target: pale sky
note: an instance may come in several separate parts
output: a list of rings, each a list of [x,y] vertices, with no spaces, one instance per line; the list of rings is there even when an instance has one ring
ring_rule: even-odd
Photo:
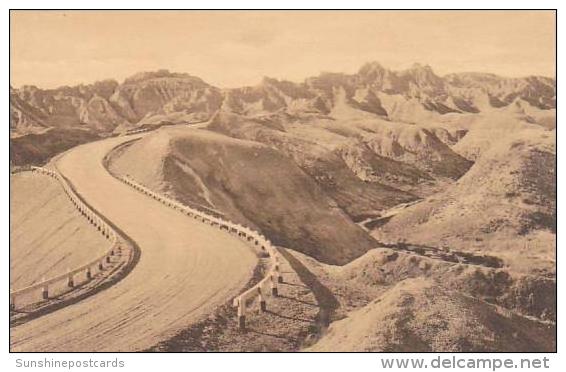
[[[469,71],[490,72],[506,76],[544,75],[553,77],[555,73],[555,20],[553,11],[329,11],[277,12],[219,11],[10,11],[11,27],[11,86],[30,84],[45,88],[86,83],[111,78],[120,81],[136,72],[163,69],[195,75],[218,87],[234,87],[258,84],[264,76],[297,81],[324,71],[353,73],[367,61],[377,61],[386,67],[396,70],[406,68],[416,62],[430,65],[437,74]]]

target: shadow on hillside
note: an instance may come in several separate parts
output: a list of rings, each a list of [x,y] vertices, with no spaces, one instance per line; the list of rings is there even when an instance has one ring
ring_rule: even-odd
[[[340,305],[333,293],[325,286],[321,283],[313,273],[296,258],[284,249],[278,249],[281,255],[288,261],[290,265],[295,271],[301,280],[312,292],[319,306],[319,311],[315,320],[318,336],[329,326],[333,313]],[[287,285],[289,284],[283,283],[281,285]]]

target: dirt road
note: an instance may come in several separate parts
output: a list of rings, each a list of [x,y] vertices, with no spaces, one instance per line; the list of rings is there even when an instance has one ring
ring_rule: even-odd
[[[234,237],[191,219],[139,193],[117,180],[106,171],[101,161],[112,148],[134,136],[113,138],[79,146],[60,158],[57,165],[62,174],[66,176],[84,198],[138,244],[141,250],[141,260],[128,276],[111,288],[76,304],[11,329],[11,351],[132,351],[144,349],[166,339],[198,319],[236,294],[247,282],[256,263],[256,257],[250,248]]]

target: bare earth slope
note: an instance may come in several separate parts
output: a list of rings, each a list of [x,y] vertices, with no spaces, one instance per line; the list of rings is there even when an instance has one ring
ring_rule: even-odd
[[[458,263],[416,253],[405,253],[386,248],[377,248],[344,266],[325,265],[299,253],[288,251],[319,279],[320,284],[333,294],[338,305],[329,315],[334,321],[315,343],[307,347],[307,351],[389,351],[393,352],[426,351],[446,352],[451,351],[471,352],[476,351],[553,351],[556,347],[556,309],[555,282],[543,278],[513,273],[505,269]]]
[[[384,120],[377,117],[359,117],[360,111],[342,105],[336,119],[328,117],[291,117],[280,114],[257,118],[248,118],[222,112],[214,117],[208,128],[233,137],[260,142],[277,149],[295,162],[300,168],[317,182],[322,190],[335,200],[340,207],[355,220],[364,215],[388,208],[401,203],[415,200],[419,196],[428,194],[442,182],[452,182],[468,170],[471,162],[456,153],[440,140],[432,130],[415,125]]]
[[[552,329],[547,329],[535,321],[520,317],[505,311],[499,311],[496,307],[454,291],[449,291],[437,285],[433,281],[420,278],[404,280],[364,307],[349,314],[348,318],[332,323],[327,335],[307,351],[366,351],[389,352],[412,352],[443,351],[447,352],[496,351],[549,351],[555,348],[552,336]]]
[[[72,182],[83,197],[96,209],[100,211],[138,244],[141,250],[140,261],[131,273],[116,285],[85,300],[11,329],[11,351],[129,351],[146,349],[165,339],[210,312],[212,308],[224,303],[241,289],[249,279],[257,259],[243,242],[188,218],[135,191],[111,176],[102,165],[101,160],[111,149],[127,139],[122,137],[80,146],[65,154],[57,163],[60,170]]]
[[[380,241],[404,240],[408,242],[475,252],[498,256],[515,270],[526,272],[542,271],[553,275],[555,270],[556,198],[555,167],[556,163],[555,132],[534,124],[526,123],[507,113],[497,113],[477,121],[463,140],[453,147],[459,151],[477,159],[471,169],[453,185],[419,203],[405,209],[390,218],[388,222],[372,234]]]
[[[48,278],[59,274],[67,270],[81,265],[102,254],[107,249],[108,241],[79,214],[68,199],[58,182],[49,177],[27,172],[21,172],[10,176],[10,205],[11,209],[10,220],[10,287],[15,290],[32,284],[44,278]]]

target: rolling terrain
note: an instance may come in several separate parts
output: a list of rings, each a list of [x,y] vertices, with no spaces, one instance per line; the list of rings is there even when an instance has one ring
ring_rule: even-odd
[[[557,346],[553,342],[553,328],[529,319],[513,315],[455,291],[449,291],[429,280],[423,279],[408,279],[399,283],[369,304],[362,308],[351,312],[347,318],[333,323],[324,338],[307,351],[327,352],[331,351],[392,352],[430,352],[434,351],[455,352],[495,352],[504,350],[508,352],[532,351],[547,352],[553,350]]]
[[[244,247],[230,247],[232,242],[173,216],[127,191],[97,163],[108,154],[111,172],[134,179],[185,204],[258,229],[283,250],[298,276],[293,283],[312,295],[307,302],[320,308],[316,331],[291,347],[314,351],[549,351],[556,349],[556,80],[544,77],[506,78],[491,74],[463,73],[439,76],[428,66],[418,65],[396,72],[372,61],[353,74],[323,73],[299,83],[266,78],[255,86],[219,90],[194,76],[163,71],[136,74],[122,83],[108,82],[45,91],[34,87],[11,89],[11,152],[13,164],[42,162],[73,145],[103,137],[119,136],[73,148],[58,163],[61,169],[90,201],[137,242],[147,245],[138,268],[103,298],[131,310],[121,331],[117,314],[98,330],[122,337],[134,327],[152,319],[157,328],[130,334],[127,349],[168,345],[193,345],[194,319],[209,313],[245,283],[255,259]],[[13,343],[15,349],[49,349],[55,345],[47,326],[38,323],[34,328],[17,330]],[[209,280],[220,294],[209,300],[189,300],[192,293],[178,281],[200,286]],[[93,325],[102,317],[68,309],[72,321]],[[71,340],[63,344],[72,351],[87,347],[63,328],[57,335]],[[214,275],[218,265],[237,279],[229,281]],[[119,135],[133,129],[148,129],[147,134],[124,137]],[[228,350],[231,338],[218,331],[222,346],[217,349]],[[104,344],[102,335],[95,343],[100,351],[121,346]],[[29,331],[43,334],[35,344],[23,335]],[[156,271],[159,265],[172,268],[166,278]],[[258,350],[256,343],[234,347],[238,350]],[[53,314],[52,325],[63,321],[63,315]],[[187,276],[186,266],[197,270],[198,276]],[[159,288],[168,289],[155,298],[151,294]],[[66,133],[89,133],[75,139]],[[141,290],[143,279],[153,279]]]
[[[377,248],[344,266],[325,265],[307,256],[294,252],[293,256],[307,267],[334,296],[339,305],[330,315],[333,321],[314,343],[307,346],[306,351],[372,351],[376,352],[421,351],[471,352],[480,351],[518,351],[529,350],[550,351],[556,348],[554,336],[556,315],[555,281],[535,275],[524,275],[505,268],[491,268],[480,262],[473,264],[462,264],[419,252],[404,252],[394,248]]]
[[[505,263],[517,270],[526,272],[539,270],[553,276],[555,271],[556,197],[556,162],[555,133],[534,124],[528,123],[506,113],[499,113],[479,119],[463,140],[452,148],[476,160],[474,164],[455,184],[436,194],[389,217],[386,224],[376,229],[373,234],[378,240],[393,241],[402,239],[409,242],[495,255],[504,259]]]

